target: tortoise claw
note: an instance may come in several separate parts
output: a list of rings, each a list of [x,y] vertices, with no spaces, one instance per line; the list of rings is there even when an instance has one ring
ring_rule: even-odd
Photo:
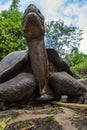
[[[77,97],[68,97],[67,101],[71,103],[78,103],[83,104],[87,104],[87,92],[84,92],[83,94]]]
[[[52,95],[44,94],[39,97],[35,99],[38,101],[48,101],[53,99],[54,97]]]

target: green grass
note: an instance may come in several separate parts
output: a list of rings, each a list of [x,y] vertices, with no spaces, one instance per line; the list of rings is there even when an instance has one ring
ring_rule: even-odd
[[[83,69],[87,69],[87,59],[84,60],[84,61],[78,64],[76,64],[76,65],[71,67],[71,69],[75,75],[79,77],[79,78],[83,78],[83,74],[82,76],[78,71],[78,70]]]
[[[44,122],[46,123],[54,121],[54,116],[49,116],[45,118]]]
[[[79,69],[83,69],[87,68],[87,58],[85,61],[79,64],[78,63],[78,67]]]

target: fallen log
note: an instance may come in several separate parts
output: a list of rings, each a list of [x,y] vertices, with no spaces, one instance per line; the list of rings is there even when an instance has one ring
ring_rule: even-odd
[[[56,105],[64,107],[73,108],[80,108],[78,109],[83,108],[87,109],[87,104],[83,104],[73,103],[65,103],[53,101],[50,101],[50,103]]]

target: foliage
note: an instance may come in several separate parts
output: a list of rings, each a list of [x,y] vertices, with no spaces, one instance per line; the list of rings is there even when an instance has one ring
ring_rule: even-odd
[[[79,30],[79,28],[71,26],[69,28],[66,24],[65,26],[64,22],[61,20],[57,21],[50,21],[47,23],[46,24],[46,34],[45,32],[46,40],[46,45],[47,47],[51,47],[57,50],[61,56],[65,56],[66,53],[69,53],[67,54],[78,52],[78,48],[80,44],[80,42],[82,39],[81,34],[82,36],[82,30]]]
[[[71,60],[72,66],[78,65],[79,64],[83,64],[87,59],[87,55],[86,55],[82,53],[77,53],[69,55],[69,59]],[[85,67],[85,66],[84,65],[84,67]]]
[[[10,7],[10,10],[18,10],[18,9],[19,5],[18,7],[20,0],[12,0],[12,3]]]
[[[13,51],[18,50],[25,49],[25,41],[23,37],[21,26],[21,21],[22,13],[17,10],[11,10],[7,11],[5,10],[1,12],[0,15],[0,60],[9,53]]]
[[[73,54],[69,55],[68,56],[68,57],[71,62],[71,69],[75,75],[76,75],[81,78],[82,76],[80,72],[77,70],[86,69],[87,69],[87,55],[80,53],[74,53],[76,54],[71,55]]]
[[[7,125],[7,123],[12,119],[9,117],[7,118],[2,119],[4,120],[0,120],[0,130],[4,130]]]
[[[50,116],[46,117],[44,121],[46,122],[44,123],[46,123],[54,121],[54,116]]]

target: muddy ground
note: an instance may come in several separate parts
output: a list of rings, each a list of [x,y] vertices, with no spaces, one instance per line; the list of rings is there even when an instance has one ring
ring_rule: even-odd
[[[54,105],[47,103],[37,103],[39,104],[32,103],[34,104],[22,105],[18,105],[14,106],[10,109],[5,111],[0,112],[0,121],[5,121],[3,120],[8,119],[10,120],[6,123],[5,130],[87,130],[87,109],[73,109],[62,107],[57,106],[59,105]],[[0,130],[2,130],[1,128]]]

